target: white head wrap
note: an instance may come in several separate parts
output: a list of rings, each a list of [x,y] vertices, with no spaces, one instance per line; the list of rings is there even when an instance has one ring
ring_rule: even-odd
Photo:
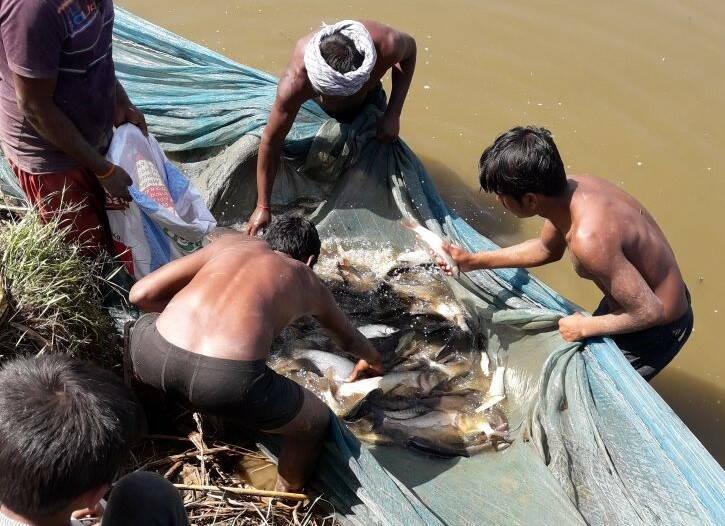
[[[337,96],[349,96],[359,91],[368,80],[376,62],[377,56],[375,47],[371,36],[362,23],[351,20],[344,20],[331,25],[323,25],[322,29],[310,39],[306,47],[304,57],[304,61],[308,76],[315,90],[324,95]],[[364,61],[358,69],[343,74],[333,69],[321,55],[320,46],[321,39],[338,32],[352,40],[357,50],[364,55]]]

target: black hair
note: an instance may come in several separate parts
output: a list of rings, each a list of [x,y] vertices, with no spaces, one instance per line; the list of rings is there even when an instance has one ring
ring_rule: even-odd
[[[306,263],[310,256],[314,256],[314,262],[319,258],[321,243],[316,227],[312,222],[298,215],[292,214],[285,214],[274,217],[267,230],[264,238],[272,249],[286,254],[299,261]]]
[[[526,193],[537,193],[549,196],[561,195],[565,191],[567,184],[565,169],[559,153],[549,130],[532,126],[516,127],[501,135],[483,152],[479,164],[479,179],[482,190],[500,195],[509,195],[518,200]]]
[[[354,42],[348,37],[341,33],[337,32],[324,37],[320,41],[320,51],[322,56],[328,65],[340,73],[344,74],[359,69],[363,62],[365,57],[355,46]]]
[[[112,483],[128,453],[131,441],[136,437],[142,421],[141,410],[121,381],[112,373],[87,362],[80,362],[59,353],[32,358],[19,358],[5,364],[0,371],[0,501],[12,511],[23,516],[35,518],[49,516],[62,511],[84,493]]]

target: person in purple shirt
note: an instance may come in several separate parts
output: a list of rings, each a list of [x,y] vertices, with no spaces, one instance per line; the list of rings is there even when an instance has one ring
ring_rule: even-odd
[[[0,0],[0,140],[5,154],[29,201],[37,206],[45,220],[63,211],[62,218],[72,224],[72,236],[83,243],[91,255],[108,242],[104,204],[106,192],[112,197],[128,200],[131,179],[123,169],[110,163],[103,157],[110,142],[114,126],[130,121],[147,133],[143,114],[133,105],[116,77],[112,57],[112,32],[114,13],[112,0]]]

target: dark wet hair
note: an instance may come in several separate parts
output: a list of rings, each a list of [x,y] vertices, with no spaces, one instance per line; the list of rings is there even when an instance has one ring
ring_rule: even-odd
[[[56,354],[32,358],[21,358],[6,363],[0,371],[0,501],[15,513],[32,518],[45,517],[62,511],[84,493],[113,482],[140,428],[141,410],[123,384],[114,374],[93,365]]]
[[[364,60],[364,54],[357,50],[353,41],[348,37],[338,32],[324,37],[320,41],[320,51],[322,56],[330,67],[343,74],[356,70],[361,66]]]
[[[272,249],[286,254],[299,261],[306,263],[310,256],[314,256],[314,262],[319,258],[321,243],[316,227],[312,222],[296,214],[285,214],[274,217],[267,230],[264,238]]]
[[[479,164],[479,179],[482,190],[500,195],[509,195],[519,200],[525,193],[537,193],[549,196],[561,195],[565,191],[567,184],[565,169],[557,148],[548,129],[531,126],[516,127],[501,135],[483,152]]]

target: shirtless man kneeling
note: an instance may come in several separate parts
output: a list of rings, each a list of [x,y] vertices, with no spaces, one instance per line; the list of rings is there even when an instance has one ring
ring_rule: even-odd
[[[693,314],[689,294],[672,250],[665,236],[653,218],[637,200],[616,186],[602,179],[588,175],[566,175],[560,155],[548,130],[534,127],[516,127],[498,137],[482,154],[479,169],[480,183],[484,191],[495,193],[503,207],[519,218],[538,216],[544,219],[540,237],[511,247],[474,254],[450,245],[444,246],[463,272],[486,268],[534,267],[560,260],[568,247],[577,275],[594,282],[605,296],[591,318],[577,313],[560,319],[559,332],[566,341],[576,341],[605,335],[612,338],[635,369],[648,381],[670,362],[686,342],[693,328]],[[438,264],[449,274],[451,270],[441,259]]]
[[[332,295],[312,270],[320,252],[320,241],[314,225],[301,217],[281,216],[272,221],[264,241],[237,233],[222,236],[200,251],[172,262],[140,280],[130,291],[130,301],[148,313],[135,322],[130,337],[130,356],[136,380],[165,393],[181,397],[202,412],[240,420],[248,427],[286,436],[279,457],[277,490],[296,491],[302,488],[310,474],[328,427],[329,410],[314,394],[271,370],[265,363],[273,340],[289,323],[305,315],[312,315],[330,332],[340,347],[360,359],[348,380],[353,380],[362,374],[379,375],[383,373],[380,355],[360,332],[356,330],[336,304]]]

